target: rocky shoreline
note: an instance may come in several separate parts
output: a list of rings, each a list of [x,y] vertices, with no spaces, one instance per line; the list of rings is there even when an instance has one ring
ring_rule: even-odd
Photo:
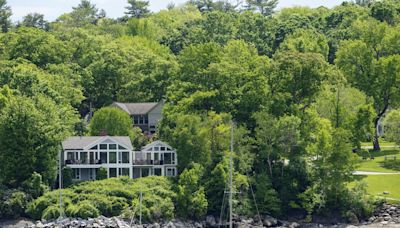
[[[25,224],[18,223],[18,226],[14,226],[0,225],[0,227],[13,227],[46,228],[62,228],[66,227],[77,228],[127,228],[131,227],[138,228],[200,228],[207,227],[214,228],[219,227],[218,219],[212,216],[207,216],[205,220],[200,222],[192,221],[183,221],[176,219],[169,221],[161,221],[157,223],[138,225],[131,221],[126,220],[120,217],[115,217],[109,218],[101,216],[97,218],[82,219],[78,218],[68,218],[51,221],[40,220],[35,223],[26,222]],[[352,224],[320,224],[314,223],[292,222],[280,220],[269,216],[264,216],[261,220],[257,218],[235,217],[233,221],[235,228],[256,228],[269,227],[292,228],[298,228],[302,227],[307,228],[319,228],[326,227],[337,228],[364,227],[368,228],[379,227],[400,227],[400,206],[386,204],[377,209],[367,221],[355,222]],[[225,227],[221,225],[220,227]]]

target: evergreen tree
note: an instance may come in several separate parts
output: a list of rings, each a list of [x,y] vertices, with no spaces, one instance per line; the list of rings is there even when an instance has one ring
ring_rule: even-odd
[[[48,23],[44,20],[44,16],[43,14],[35,13],[31,13],[25,16],[24,17],[22,22],[21,25],[27,27],[34,27],[42,29],[46,29],[48,27]]]
[[[11,22],[10,18],[12,14],[11,8],[7,5],[7,1],[5,0],[0,0],[0,22],[1,32],[6,33],[4,32],[8,32],[8,31],[11,26]]]
[[[128,5],[126,8],[128,11],[124,13],[126,14],[130,17],[137,18],[142,18],[147,16],[150,14],[150,10],[148,9],[149,5],[149,1],[137,0],[128,0],[129,7]]]
[[[273,12],[277,5],[279,0],[246,0],[247,4],[246,8],[247,8],[250,10],[257,11],[266,16],[272,15]]]

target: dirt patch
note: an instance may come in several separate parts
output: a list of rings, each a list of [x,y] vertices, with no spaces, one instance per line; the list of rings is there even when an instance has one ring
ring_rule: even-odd
[[[0,228],[20,228],[32,225],[34,224],[31,220],[22,218],[24,219],[12,220],[0,220]]]

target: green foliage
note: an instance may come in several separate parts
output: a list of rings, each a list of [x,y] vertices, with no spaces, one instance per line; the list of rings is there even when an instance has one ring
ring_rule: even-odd
[[[255,192],[255,200],[258,206],[258,209],[261,214],[269,214],[275,216],[276,216],[280,215],[281,211],[281,203],[277,192],[276,191],[272,186],[271,180],[270,180],[269,176],[265,173],[261,173],[256,175],[254,179],[254,183],[251,183],[256,187],[254,188]]]
[[[23,192],[18,190],[7,190],[3,192],[0,188],[0,217],[5,218],[10,218],[14,219],[24,215],[26,207],[27,207],[28,199],[27,195]]]
[[[63,188],[71,187],[70,186],[74,183],[72,182],[73,176],[73,172],[72,168],[68,167],[64,167],[62,170],[62,184]]]
[[[50,220],[52,219],[56,219],[60,217],[61,213],[61,211],[59,205],[52,205],[45,209],[43,213],[42,219]]]
[[[178,192],[177,195],[177,211],[178,215],[184,218],[199,219],[203,217],[206,213],[208,204],[207,200],[205,196],[205,192],[204,187],[200,187],[200,180],[202,176],[203,172],[203,168],[200,164],[192,163],[192,167],[189,169],[185,169],[181,174],[179,178]]]
[[[115,178],[104,180],[80,183],[62,191],[63,201],[63,206],[68,216],[85,218],[90,217],[97,217],[98,215],[111,216],[121,215],[125,210],[136,211],[139,201],[139,192],[143,191],[143,203],[145,210],[148,210],[147,216],[148,221],[153,221],[153,219],[167,219],[173,217],[174,209],[175,193],[171,190],[172,186],[170,180],[164,177],[149,177],[134,180],[125,177],[123,178]],[[45,216],[56,216],[57,214],[53,207],[58,204],[59,196],[59,190],[49,192],[40,197],[29,204],[27,211],[30,216],[35,219],[39,219]]]
[[[94,206],[92,202],[85,200],[81,201],[79,201],[77,205],[69,205],[69,207],[67,207],[66,212],[69,217],[77,217],[85,219],[89,218],[95,218],[99,216],[100,215],[100,211]],[[46,214],[46,211],[50,208],[48,208],[43,212],[43,216],[47,215]]]
[[[128,0],[128,1],[129,6],[126,7],[127,11],[127,12],[124,13],[128,15],[128,16],[136,18],[140,18],[148,16],[150,12],[149,8],[148,10],[149,5],[149,1],[135,0]]]
[[[124,111],[118,108],[114,107],[105,107],[95,112],[95,113],[89,125],[89,134],[93,136],[105,135],[116,136],[128,136],[132,135],[132,121],[129,115]]]
[[[67,63],[70,58],[70,54],[66,46],[62,41],[58,40],[55,36],[40,29],[32,28],[21,27],[16,30],[11,32],[10,32],[5,35],[0,37],[0,43],[8,47],[3,51],[6,53],[2,54],[9,60],[21,58],[28,60],[33,63],[40,67],[44,67],[48,64],[54,64]]]
[[[372,138],[373,132],[373,122],[374,112],[373,108],[369,105],[365,105],[365,106],[360,107],[356,115],[352,130],[353,138],[352,136],[353,145],[357,147],[359,149],[361,149],[361,142],[363,141],[367,141]]]
[[[1,32],[4,33],[8,32],[11,26],[11,20],[10,18],[12,14],[11,7],[7,5],[7,1],[5,0],[0,0],[0,22]]]
[[[384,119],[384,125],[385,139],[397,143],[395,144],[400,145],[400,110],[391,110]]]
[[[273,103],[271,109],[272,112],[276,115],[281,115],[287,112],[292,113],[296,113],[309,107],[317,94],[321,89],[322,83],[328,79],[329,73],[328,71],[329,67],[324,59],[322,55],[314,53],[282,52],[275,54],[271,67],[271,72],[268,83],[271,91],[272,91],[269,95]]]
[[[400,61],[399,2],[394,0],[348,2],[333,8],[291,7],[273,13],[277,1],[248,0],[246,9],[227,1],[194,0],[185,5],[154,13],[149,13],[147,1],[128,1],[128,16],[112,20],[88,0],[83,0],[69,13],[61,15],[56,21],[47,23],[40,14],[29,14],[13,29],[10,20],[11,11],[5,0],[0,0],[0,24],[2,32],[0,39],[0,181],[7,189],[0,194],[8,206],[3,207],[8,217],[24,213],[25,203],[37,197],[26,209],[34,219],[58,217],[58,191],[43,193],[55,178],[56,159],[61,141],[71,134],[85,135],[85,118],[93,109],[97,111],[90,127],[91,134],[100,135],[105,128],[108,134],[130,136],[135,148],[139,148],[149,140],[137,128],[132,130],[132,122],[127,114],[104,115],[102,121],[96,121],[104,108],[115,102],[149,102],[166,101],[162,121],[156,136],[177,149],[181,179],[176,188],[177,196],[172,192],[169,181],[150,178],[140,180],[114,179],[80,184],[63,191],[64,207],[71,216],[119,215],[123,212],[136,216],[140,189],[144,194],[143,204],[144,220],[149,221],[173,217],[176,211],[180,216],[190,218],[201,217],[205,212],[219,214],[228,176],[227,152],[229,148],[231,122],[235,121],[233,166],[235,191],[243,192],[234,196],[234,213],[254,215],[255,209],[247,190],[251,183],[257,199],[262,202],[261,213],[275,215],[307,212],[309,216],[318,213],[327,215],[339,210],[344,217],[367,217],[371,203],[362,187],[348,191],[347,185],[355,168],[351,147],[360,147],[360,141],[370,140],[378,121],[387,114],[386,137],[397,142],[396,119],[386,110],[397,109],[400,103],[399,95]],[[199,163],[204,170],[190,169],[191,162]],[[10,195],[24,188],[24,197],[20,194]],[[105,177],[104,169],[99,171],[101,179]],[[374,148],[379,148],[377,135]]]
[[[329,52],[328,40],[324,35],[312,30],[308,29],[301,29],[296,31],[292,34],[291,34],[285,38],[284,42],[280,45],[280,50],[289,51],[296,51],[304,53],[310,52],[313,53],[318,53],[322,55],[327,60]]]
[[[382,167],[389,169],[400,171],[400,160],[399,160],[393,159],[395,160],[387,160],[383,161],[381,165],[382,165]]]
[[[34,99],[18,96],[11,99],[9,105],[3,109],[2,115],[0,117],[0,152],[0,172],[3,178],[3,184],[14,187],[20,186],[25,180],[29,179],[32,172],[37,172],[42,176],[45,183],[50,184],[55,179],[56,161],[61,141],[72,131],[67,115],[64,110],[60,109],[49,99],[40,95]]]
[[[35,199],[39,197],[49,190],[47,185],[44,184],[42,180],[42,176],[38,173],[34,172],[29,179],[24,182],[23,185],[24,192],[28,194],[33,198]]]
[[[247,8],[250,10],[255,10],[259,11],[262,15],[267,16],[271,15],[276,7],[278,3],[278,0],[246,0],[247,4],[246,8]]]
[[[43,14],[35,13],[30,13],[25,16],[24,17],[22,23],[21,21],[21,26],[30,27],[34,27],[42,29],[47,29],[48,27],[48,23],[44,20],[44,16]]]
[[[96,176],[97,180],[103,180],[107,178],[107,169],[103,167],[100,167],[97,171]]]

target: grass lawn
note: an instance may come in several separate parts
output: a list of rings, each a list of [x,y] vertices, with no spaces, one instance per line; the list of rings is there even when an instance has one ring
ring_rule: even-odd
[[[357,169],[357,170],[362,171],[383,172],[398,172],[398,171],[381,167],[381,163],[383,162],[385,158],[384,156],[387,155],[396,155],[398,160],[399,158],[400,160],[400,150],[396,149],[388,148],[382,148],[382,150],[378,152],[370,151],[370,155],[374,157],[374,160],[369,160],[371,159],[366,160],[362,160],[361,156],[360,159],[360,165]]]
[[[367,189],[369,194],[382,197],[387,198],[393,201],[399,201],[400,203],[400,175],[369,175],[367,176],[357,176],[357,179],[367,181],[368,185]],[[389,192],[389,194],[384,196],[383,192],[385,191]]]
[[[379,142],[380,146],[391,147],[389,146],[394,147],[397,145],[393,142],[389,142],[382,139],[380,139]],[[373,146],[373,143],[371,142],[362,142],[361,145],[363,147],[369,146]]]

